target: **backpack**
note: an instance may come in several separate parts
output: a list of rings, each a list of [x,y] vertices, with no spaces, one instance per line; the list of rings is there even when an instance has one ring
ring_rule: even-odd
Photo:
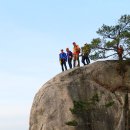
[[[90,49],[89,45],[85,45],[83,48],[83,53],[88,55],[90,53]]]

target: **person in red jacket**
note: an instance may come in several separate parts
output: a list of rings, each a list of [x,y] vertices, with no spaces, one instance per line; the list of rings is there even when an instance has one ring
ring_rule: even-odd
[[[117,50],[118,55],[119,59],[119,60],[123,60],[122,55],[124,51],[123,47],[120,45]]]
[[[80,66],[79,55],[80,51],[80,47],[74,42],[73,43],[73,47],[74,45],[73,50],[73,67],[77,66],[76,65],[76,60],[78,63],[77,67],[78,66]]]

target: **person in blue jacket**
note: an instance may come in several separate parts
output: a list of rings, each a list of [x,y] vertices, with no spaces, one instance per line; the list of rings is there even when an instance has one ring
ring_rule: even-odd
[[[65,52],[64,53],[63,49],[61,49],[61,53],[59,55],[59,59],[61,66],[63,72],[64,70],[64,66],[66,71],[67,69],[66,63],[67,61],[67,56]]]
[[[67,55],[68,63],[69,66],[71,70],[72,67],[72,61],[73,55],[71,51],[70,52],[69,48],[66,48]]]

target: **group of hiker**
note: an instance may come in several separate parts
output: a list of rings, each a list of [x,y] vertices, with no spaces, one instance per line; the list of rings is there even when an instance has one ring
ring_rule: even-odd
[[[80,48],[79,45],[76,44],[76,42],[71,43],[73,44],[73,52],[68,49],[70,48],[66,48],[66,54],[63,49],[61,49],[61,53],[59,55],[59,60],[61,65],[62,71],[67,70],[67,66],[66,63],[67,61],[70,69],[76,67],[76,66],[80,67],[80,63],[79,56],[81,56],[81,63],[82,61],[83,65],[86,65],[90,63],[89,54],[91,50],[90,45],[86,43],[85,45],[84,43],[84,46]],[[117,52],[119,59],[119,60],[123,60],[123,57],[122,57],[124,50],[122,45],[119,45],[117,48],[116,52]],[[73,64],[72,66],[72,62],[73,60]]]
[[[61,65],[62,71],[67,70],[67,66],[66,63],[67,61],[70,69],[73,67],[73,68],[77,66],[80,67],[80,63],[79,56],[80,56],[82,57],[81,62],[85,65],[90,63],[90,60],[88,56],[90,52],[90,48],[89,44],[85,43],[87,44],[84,44],[84,46],[80,48],[79,45],[76,44],[76,42],[71,43],[73,44],[73,52],[68,49],[70,48],[66,48],[66,54],[63,49],[61,49],[61,53],[59,55],[59,60]],[[73,64],[72,66],[72,62],[73,60]],[[81,52],[81,56],[80,54]]]

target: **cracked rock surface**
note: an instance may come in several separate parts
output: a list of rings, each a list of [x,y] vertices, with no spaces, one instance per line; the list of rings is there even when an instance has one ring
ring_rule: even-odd
[[[99,61],[92,64],[81,67],[78,67],[71,69],[59,74],[50,80],[40,88],[40,89],[35,95],[30,114],[29,130],[123,130],[125,125],[124,118],[125,118],[124,113],[124,102],[126,91],[130,90],[130,65],[128,62],[125,67],[125,72],[123,76],[119,73],[119,64],[115,61]],[[99,102],[95,106],[95,110],[90,111],[86,117],[88,116],[91,123],[91,129],[87,124],[83,125],[83,119],[71,113],[69,109],[73,107],[73,101],[86,101],[92,97],[95,93],[99,95]],[[69,126],[64,123],[71,120],[76,120],[81,124],[78,126]],[[114,104],[108,108],[104,108],[103,106],[110,101],[114,101]]]

